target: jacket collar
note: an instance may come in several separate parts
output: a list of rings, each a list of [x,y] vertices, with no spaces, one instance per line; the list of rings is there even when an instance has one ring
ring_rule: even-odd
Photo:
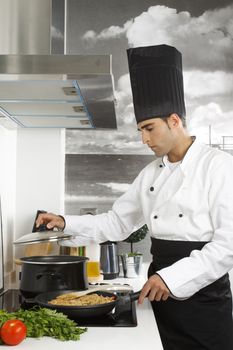
[[[199,157],[199,155],[201,151],[203,148],[203,144],[198,141],[196,137],[197,136],[192,136],[193,142],[189,148],[188,149],[184,157],[181,161],[180,164],[181,169],[185,174],[185,171],[190,163],[191,162],[193,162],[194,158]],[[165,155],[162,159],[164,166],[167,166],[167,155]]]
[[[187,151],[182,161],[180,166],[184,173],[185,173],[187,169],[188,169],[190,164],[196,161],[196,159],[199,159],[200,155],[200,154],[203,150],[203,148],[205,145],[197,140],[196,137],[195,138],[192,144]]]
[[[200,143],[195,139],[191,146],[189,148],[180,164],[176,168],[168,178],[167,175],[170,171],[168,165],[166,165],[166,158],[163,157],[163,161],[165,166],[162,171],[156,179],[154,184],[155,190],[153,193],[154,201],[154,208],[157,209],[173,197],[180,188],[186,185],[184,181],[186,177],[186,172],[190,171],[189,165],[197,160],[195,159],[200,157],[200,153],[203,149],[203,144]]]

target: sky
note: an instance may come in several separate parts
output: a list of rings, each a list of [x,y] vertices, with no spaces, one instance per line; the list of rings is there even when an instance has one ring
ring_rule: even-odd
[[[97,2],[89,0],[70,0],[71,9],[69,14],[71,22],[76,24],[68,29],[67,36],[67,53],[86,54],[112,54],[116,105],[116,112],[118,129],[113,131],[90,130],[86,131],[67,131],[66,153],[97,153],[120,154],[151,154],[150,150],[141,143],[135,120],[126,54],[126,49],[130,47],[164,44],[175,46],[182,53],[187,125],[190,133],[206,143],[223,143],[223,135],[226,143],[233,143],[233,2],[221,0],[200,1],[180,0],[160,1],[138,0],[101,0]]]

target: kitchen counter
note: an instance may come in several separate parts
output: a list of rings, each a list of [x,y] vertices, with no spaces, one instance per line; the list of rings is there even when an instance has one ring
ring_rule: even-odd
[[[68,341],[64,342],[48,337],[43,337],[38,339],[32,338],[28,338],[20,344],[16,346],[17,350],[39,350],[50,349],[63,350],[65,346],[66,350],[75,350],[79,349],[86,350],[92,350],[93,348],[96,350],[116,350],[129,348],[135,350],[141,350],[148,344],[153,344],[153,348],[157,350],[162,350],[163,348],[160,339],[157,327],[151,306],[148,300],[145,300],[142,306],[137,304],[136,308],[138,324],[137,327],[88,327],[88,331],[80,336],[80,341]],[[135,291],[140,290],[146,279],[142,275],[140,278],[134,279],[119,278],[105,282],[112,283],[119,283],[123,284],[126,283],[131,285]],[[9,346],[5,346],[1,346],[1,350],[9,349]]]

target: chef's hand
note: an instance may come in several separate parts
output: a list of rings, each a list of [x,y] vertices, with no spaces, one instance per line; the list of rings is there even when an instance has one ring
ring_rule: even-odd
[[[45,224],[48,229],[56,228],[55,227],[59,229],[64,229],[65,226],[65,222],[63,217],[59,215],[56,215],[52,213],[46,213],[42,214],[39,214],[37,219],[36,222],[36,227],[39,228],[39,226],[43,224],[44,226]]]
[[[167,300],[170,294],[170,290],[169,290],[164,282],[159,275],[155,274],[156,275],[151,276],[145,284],[142,289],[139,297],[138,304],[142,304],[146,296],[151,301],[158,301],[163,300],[163,301]]]

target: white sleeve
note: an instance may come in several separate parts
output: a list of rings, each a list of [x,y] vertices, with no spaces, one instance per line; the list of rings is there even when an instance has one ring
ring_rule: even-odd
[[[203,247],[202,250],[194,250],[189,257],[183,258],[167,268],[161,269],[158,273],[166,283],[174,296],[181,298],[187,298],[191,296],[201,289],[215,281],[228,272],[233,266],[233,174],[233,158],[224,158],[224,160],[212,174],[212,179],[209,191],[209,197],[210,217],[214,230],[213,236],[212,240]]]
[[[140,186],[141,176],[139,175],[131,185],[125,194],[115,201],[111,210],[106,213],[95,215],[84,215],[80,216],[74,215],[70,215],[64,216],[66,223],[65,232],[71,232],[73,236],[73,239],[64,241],[60,244],[68,246],[77,246],[86,245],[95,242],[100,243],[108,240],[113,241],[121,241],[128,237],[132,232],[133,228],[141,222],[143,222],[140,198]]]

